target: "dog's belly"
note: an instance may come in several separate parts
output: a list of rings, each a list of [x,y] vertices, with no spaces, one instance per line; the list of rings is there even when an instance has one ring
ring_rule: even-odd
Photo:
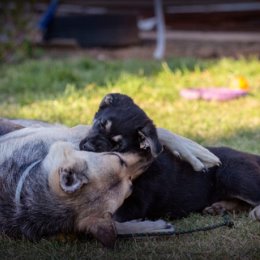
[[[216,201],[215,184],[215,170],[211,170],[211,172],[204,174],[200,172],[195,172],[190,165],[177,159],[166,151],[157,159],[145,173],[138,178],[134,184],[133,193],[124,203],[122,207],[116,212],[116,217],[119,221],[123,221],[138,218],[143,218],[156,219],[156,218],[168,216],[172,218],[178,218],[186,216],[190,213],[202,211],[205,207]]]

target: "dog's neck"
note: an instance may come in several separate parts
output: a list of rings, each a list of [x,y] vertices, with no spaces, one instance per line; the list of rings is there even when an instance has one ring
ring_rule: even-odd
[[[22,174],[18,182],[15,194],[15,202],[18,207],[21,205],[21,194],[24,183],[27,177],[30,173],[33,168],[42,161],[40,160],[38,160],[34,162],[28,166]]]

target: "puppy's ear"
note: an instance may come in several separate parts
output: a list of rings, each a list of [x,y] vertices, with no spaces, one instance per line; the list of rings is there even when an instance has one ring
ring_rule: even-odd
[[[102,109],[109,106],[118,107],[122,108],[126,106],[127,105],[131,104],[132,105],[134,103],[132,99],[128,96],[123,94],[117,93],[111,93],[107,95],[106,95],[101,102],[99,109]]]
[[[148,124],[150,125],[147,125],[138,131],[140,147],[141,149],[145,149],[149,148],[153,157],[155,158],[162,152],[163,148],[159,141],[157,134],[156,129],[153,124]]]
[[[106,95],[103,99],[100,104],[99,109],[102,109],[109,106],[113,104],[114,100],[113,94],[110,94]]]
[[[68,193],[72,193],[75,192],[80,189],[83,185],[88,183],[88,180],[86,176],[82,173],[73,171],[73,169],[68,169],[60,168],[59,170],[59,174],[60,186],[64,192]]]

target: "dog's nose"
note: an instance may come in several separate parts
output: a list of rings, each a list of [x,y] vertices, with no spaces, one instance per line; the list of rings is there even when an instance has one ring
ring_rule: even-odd
[[[80,150],[88,151],[95,152],[95,148],[90,142],[86,141],[82,142],[80,144]]]

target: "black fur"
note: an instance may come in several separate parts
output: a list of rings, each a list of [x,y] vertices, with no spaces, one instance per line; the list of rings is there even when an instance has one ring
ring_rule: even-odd
[[[153,140],[156,153],[160,154],[162,147],[158,139],[155,126],[142,109],[135,105],[132,99],[127,96],[118,94],[112,95],[113,102],[109,104],[104,104],[104,99],[101,103],[100,108],[96,114],[95,117],[92,129],[86,138],[81,141],[80,145],[80,149],[90,151],[100,152],[105,151],[132,152],[130,151],[139,152],[140,150],[140,142],[143,137],[138,133],[141,132],[145,135],[149,135]],[[111,138],[114,136],[120,135],[123,134],[123,138],[120,142],[116,142]],[[109,131],[105,130],[105,123],[109,121],[113,122]]]
[[[260,156],[242,152],[230,148],[222,147],[208,149],[219,157],[222,163],[220,167],[212,167],[207,174],[194,171],[192,167],[187,163],[176,158],[166,148],[153,162],[149,168],[134,182],[133,193],[118,210],[115,217],[120,221],[124,221],[139,218],[148,218],[153,219],[168,216],[173,218],[177,218],[186,216],[192,212],[200,212],[206,207],[215,202],[237,198],[241,199],[255,206],[260,204]],[[115,150],[120,152],[131,151],[141,151],[139,130],[144,128],[149,129],[153,141],[160,151],[159,143],[155,128],[152,122],[142,110],[127,96],[119,94],[109,94],[102,102],[98,111],[95,116],[94,123],[90,135],[81,141],[80,148],[99,152]],[[111,128],[108,132],[103,126],[108,120],[112,122]],[[122,141],[119,143],[113,141],[113,136],[122,135]]]

